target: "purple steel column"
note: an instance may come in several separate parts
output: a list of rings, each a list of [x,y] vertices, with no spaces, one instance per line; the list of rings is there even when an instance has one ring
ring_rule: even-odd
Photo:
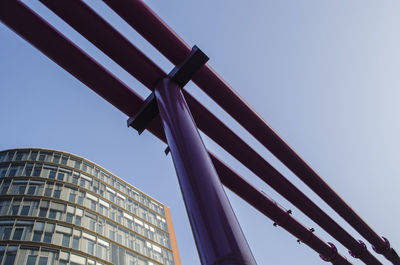
[[[198,86],[250,133],[295,174],[358,232],[373,245],[377,252],[383,255],[394,264],[400,264],[400,259],[387,240],[382,238],[359,216],[285,141],[227,84],[209,65],[201,69],[192,79],[194,83]],[[190,51],[190,47],[152,10],[142,0],[103,0],[108,5],[128,23],[134,28],[148,41],[174,64],[181,62]]]
[[[168,78],[164,78],[155,89],[155,93],[167,140],[172,156],[194,236],[201,261],[203,265],[230,265],[236,264],[255,265],[256,263],[241,229],[232,209],[209,155],[206,150],[195,123],[179,87]]]

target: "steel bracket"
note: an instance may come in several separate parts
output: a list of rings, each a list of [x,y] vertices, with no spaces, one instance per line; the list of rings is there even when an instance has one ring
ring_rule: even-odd
[[[168,74],[168,78],[175,82],[181,89],[191,80],[193,76],[210,58],[205,54],[195,45],[189,54],[184,61],[180,64],[174,67],[172,71]],[[157,102],[153,91],[147,98],[142,105],[138,112],[133,116],[128,119],[127,124],[128,127],[132,127],[138,131],[139,135],[147,128],[150,123],[159,113]]]

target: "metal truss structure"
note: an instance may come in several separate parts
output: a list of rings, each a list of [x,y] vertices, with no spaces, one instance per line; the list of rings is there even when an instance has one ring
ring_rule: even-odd
[[[184,89],[185,84],[191,80],[251,134],[369,242],[376,253],[381,254],[393,264],[400,264],[400,259],[386,238],[380,236],[362,219],[345,202],[280,136],[276,134],[260,116],[246,104],[228,84],[207,64],[208,57],[195,45],[192,49],[148,7],[141,0],[105,0],[103,1],[176,66],[169,74],[165,72],[81,0],[39,0],[46,6],[97,47],[150,90],[150,96],[144,100],[23,3],[15,0],[1,0],[0,5],[0,20],[51,59],[129,117],[128,124],[140,133],[146,129],[168,145],[166,152],[171,152],[201,261],[205,265],[245,264],[252,265],[256,263],[222,186],[224,185],[266,216],[318,253],[323,260],[336,264],[352,264],[340,254],[332,243],[326,243],[291,216],[291,212],[282,208],[259,189],[240,176],[221,160],[207,150],[199,134],[199,129],[208,136],[251,171],[294,205],[340,243],[347,248],[352,256],[361,260],[366,264],[381,264],[362,241],[356,239],[327,214],[203,105]]]

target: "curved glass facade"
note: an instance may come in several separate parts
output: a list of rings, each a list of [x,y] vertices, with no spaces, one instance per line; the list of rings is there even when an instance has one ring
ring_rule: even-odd
[[[17,149],[0,152],[0,265],[26,264],[33,265],[63,264],[80,265],[110,264],[121,265],[154,265],[159,264],[180,265],[173,228],[168,208],[99,166],[83,158],[63,152],[44,149]]]

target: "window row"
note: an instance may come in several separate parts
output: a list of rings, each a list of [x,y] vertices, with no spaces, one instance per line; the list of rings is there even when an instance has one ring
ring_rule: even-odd
[[[103,263],[97,261],[74,253],[62,251],[55,249],[25,245],[0,245],[0,265],[103,265]],[[155,264],[128,251],[119,253],[118,254],[124,255],[120,260],[119,257],[113,258],[119,263],[113,263],[117,265],[153,265]]]
[[[158,242],[149,237],[142,237],[121,226],[116,225],[90,212],[77,207],[52,201],[24,198],[23,200],[15,198],[13,200],[9,199],[4,199],[0,200],[0,216],[5,216],[9,215],[18,216],[27,216],[47,218],[61,221],[77,225],[99,234],[110,240],[117,242],[130,248],[146,256],[148,256],[165,264],[170,264],[173,260],[173,256],[171,251],[161,247],[145,238]],[[169,244],[169,239],[167,243],[160,234],[156,239]],[[6,240],[0,236],[0,239]]]
[[[21,164],[17,163],[14,163],[9,166],[5,165],[0,166],[0,177],[4,176],[8,177],[19,176],[27,176],[40,177],[68,182],[90,190],[96,193],[132,213],[157,226],[166,231],[168,230],[165,218],[157,214],[130,198],[125,196],[95,179],[82,173],[72,171],[62,167],[57,167],[49,165],[26,163]],[[33,192],[36,187],[32,186],[30,191],[26,192]]]
[[[105,189],[106,185],[99,181],[86,174],[63,167],[59,167],[52,165],[45,165],[43,169],[47,171],[46,177],[62,180],[73,183],[83,185],[88,189],[92,189],[98,192],[97,189],[100,189],[101,196]],[[26,168],[24,167],[26,163],[20,162],[16,162],[11,164],[11,166],[8,171],[8,165],[4,164],[0,166],[0,177],[9,176],[22,176],[20,175],[29,176],[39,176],[42,168],[41,164],[34,168],[32,163],[27,163]],[[145,195],[135,190],[131,189],[131,193],[127,194],[135,200],[145,205],[149,208],[157,212],[162,215],[165,215],[164,207],[155,202],[149,198]],[[105,173],[101,173],[99,178],[105,180]]]
[[[169,234],[161,230],[154,226],[148,224],[135,217],[137,216],[141,217],[145,220],[154,221],[154,216],[148,215],[144,208],[139,207],[134,211],[135,215],[128,213],[98,197],[75,187],[52,182],[53,181],[39,181],[37,180],[16,178],[14,179],[6,179],[0,180],[0,195],[19,195],[42,196],[64,200],[84,206],[104,216],[105,216],[122,225],[137,232],[138,233],[167,247],[170,247],[169,240]]]
[[[41,242],[78,250],[87,253],[100,259],[111,262],[115,258],[112,253],[113,248],[109,241],[100,238],[90,233],[71,227],[49,222],[22,220],[0,220],[0,240],[13,240],[24,241]],[[173,265],[169,260],[164,261],[158,254],[153,252],[149,247],[139,240],[136,244],[136,248],[146,249],[148,253],[147,256],[163,264]]]
[[[50,162],[69,166],[86,172],[102,180],[118,190],[139,201],[148,207],[164,215],[164,210],[163,206],[154,201],[145,195],[137,191],[128,185],[96,166],[89,162],[79,158],[56,152],[41,150],[14,150],[0,153],[0,162],[11,161],[37,161]]]

